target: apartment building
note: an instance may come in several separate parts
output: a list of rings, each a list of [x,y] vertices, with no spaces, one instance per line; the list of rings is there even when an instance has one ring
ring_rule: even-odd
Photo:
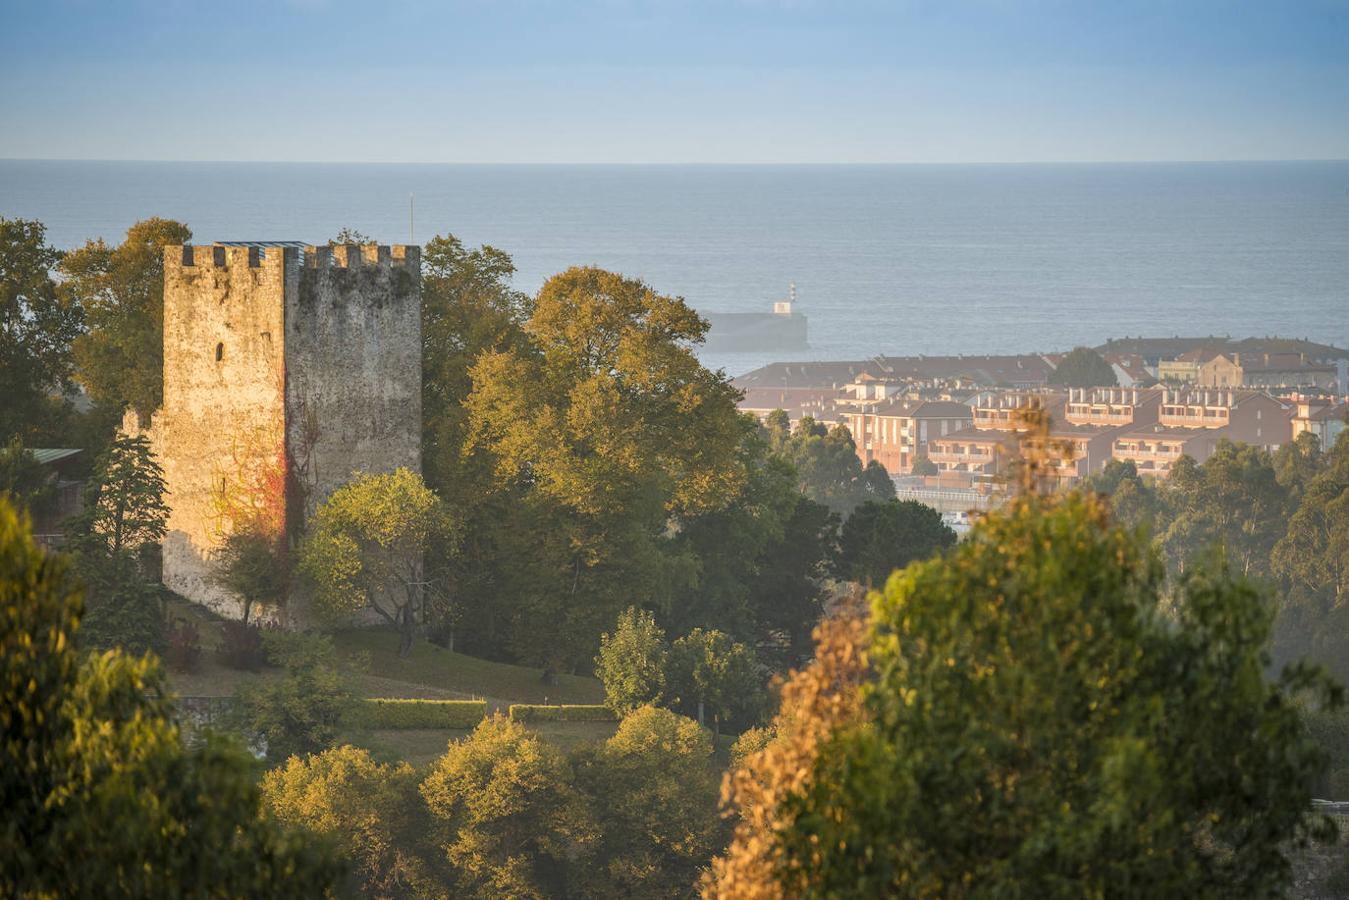
[[[929,445],[931,441],[969,426],[972,420],[971,408],[968,404],[947,400],[918,400],[896,397],[879,402],[854,407],[845,413],[846,421],[855,441],[859,457],[864,465],[876,460],[892,475],[909,474],[917,456],[923,454],[931,456]]]
[[[983,393],[973,398],[971,424],[942,436],[930,437],[928,455],[942,473],[954,472],[986,477],[1001,474],[1018,452],[1020,434],[1025,428],[1022,418],[1027,409],[1042,408],[1053,420],[1061,415],[1066,398],[1063,394],[1014,391],[1002,393]]]
[[[1139,428],[1126,428],[1115,438],[1112,451],[1114,458],[1133,461],[1141,473],[1165,476],[1181,455],[1188,455],[1201,463],[1211,456],[1219,440],[1226,439],[1261,447],[1272,452],[1292,439],[1292,420],[1296,408],[1264,393],[1246,390],[1188,387],[1162,389],[1155,423]]]

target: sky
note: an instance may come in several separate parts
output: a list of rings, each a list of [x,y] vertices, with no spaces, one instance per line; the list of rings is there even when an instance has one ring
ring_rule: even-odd
[[[1349,0],[835,0],[288,0],[156,0],[0,0],[0,158],[398,162],[605,163],[827,163],[1349,159]]]

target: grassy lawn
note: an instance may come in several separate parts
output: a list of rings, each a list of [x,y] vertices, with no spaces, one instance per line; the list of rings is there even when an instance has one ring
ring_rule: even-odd
[[[543,683],[541,670],[485,660],[445,650],[426,641],[419,641],[408,658],[397,656],[398,636],[393,631],[380,628],[345,629],[332,634],[338,657],[357,694],[364,697],[451,699],[487,699],[490,711],[505,712],[509,703],[602,703],[603,687],[595,678],[563,675],[554,686]],[[281,671],[269,668],[259,672],[244,672],[222,665],[215,656],[221,640],[220,619],[201,607],[180,600],[170,603],[170,617],[192,622],[200,632],[203,653],[198,668],[192,672],[169,672],[170,687],[180,696],[207,697],[231,697],[242,684],[278,677]],[[424,765],[444,754],[447,742],[466,736],[467,730],[359,730],[343,737],[351,743],[368,749],[381,760],[405,760],[414,765]],[[613,735],[614,723],[550,722],[529,725],[548,741],[566,749]]]
[[[598,703],[603,701],[603,688],[595,678],[561,675],[556,685],[543,684],[541,670],[485,660],[449,651],[425,641],[418,641],[409,657],[401,658],[397,655],[398,635],[392,631],[372,628],[340,631],[333,635],[340,654],[357,671],[388,686],[398,683],[413,689],[426,688],[468,698],[487,698],[494,706],[512,703]],[[440,696],[426,693],[392,694],[384,693],[378,696]]]

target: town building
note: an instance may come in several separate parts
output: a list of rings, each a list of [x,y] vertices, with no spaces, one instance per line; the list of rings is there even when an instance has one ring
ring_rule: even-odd
[[[873,461],[880,462],[892,476],[911,472],[916,457],[929,454],[929,442],[970,425],[972,421],[971,407],[967,404],[948,400],[918,400],[895,397],[880,402],[852,408],[845,413],[847,425],[853,436],[861,462],[865,465]]]
[[[1261,392],[1238,389],[1216,389],[1196,387],[1163,388],[1155,423],[1139,428],[1127,428],[1114,438],[1113,458],[1133,461],[1141,474],[1165,476],[1183,453],[1202,463],[1211,455],[1221,439],[1253,445],[1273,452],[1291,439],[1294,407]]]
[[[1333,446],[1346,426],[1346,422],[1349,418],[1349,402],[1338,401],[1337,398],[1322,398],[1299,396],[1293,400],[1295,407],[1295,414],[1291,421],[1293,440],[1303,433],[1311,433],[1318,438],[1320,447],[1324,450]]]
[[[246,527],[294,544],[318,505],[356,472],[382,472],[404,467],[420,470],[421,400],[420,248],[413,246],[312,246],[294,242],[244,242],[164,248],[164,400],[147,430],[163,467],[171,511],[163,544],[163,581],[173,590],[230,618],[242,615],[242,604],[217,584],[212,574],[213,556],[228,535]],[[132,412],[123,427],[132,433],[140,428]]]
[[[1011,460],[1015,458],[1019,450],[1020,436],[1027,426],[1023,418],[1027,409],[1041,409],[1053,420],[1061,414],[1066,398],[1064,394],[1021,392],[986,392],[973,398],[971,425],[937,436],[930,436],[928,455],[942,473],[964,473],[978,480],[987,480],[1003,474]]]

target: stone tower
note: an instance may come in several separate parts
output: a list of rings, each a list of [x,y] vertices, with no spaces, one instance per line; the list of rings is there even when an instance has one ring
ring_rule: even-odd
[[[242,528],[259,528],[293,545],[319,503],[357,471],[382,472],[401,467],[420,469],[421,401],[420,250],[416,246],[305,246],[295,242],[166,247],[164,265],[164,401],[149,430],[165,472],[171,510],[163,552],[163,581],[171,589],[226,616],[239,617],[243,606],[211,579],[212,555],[227,535]]]

